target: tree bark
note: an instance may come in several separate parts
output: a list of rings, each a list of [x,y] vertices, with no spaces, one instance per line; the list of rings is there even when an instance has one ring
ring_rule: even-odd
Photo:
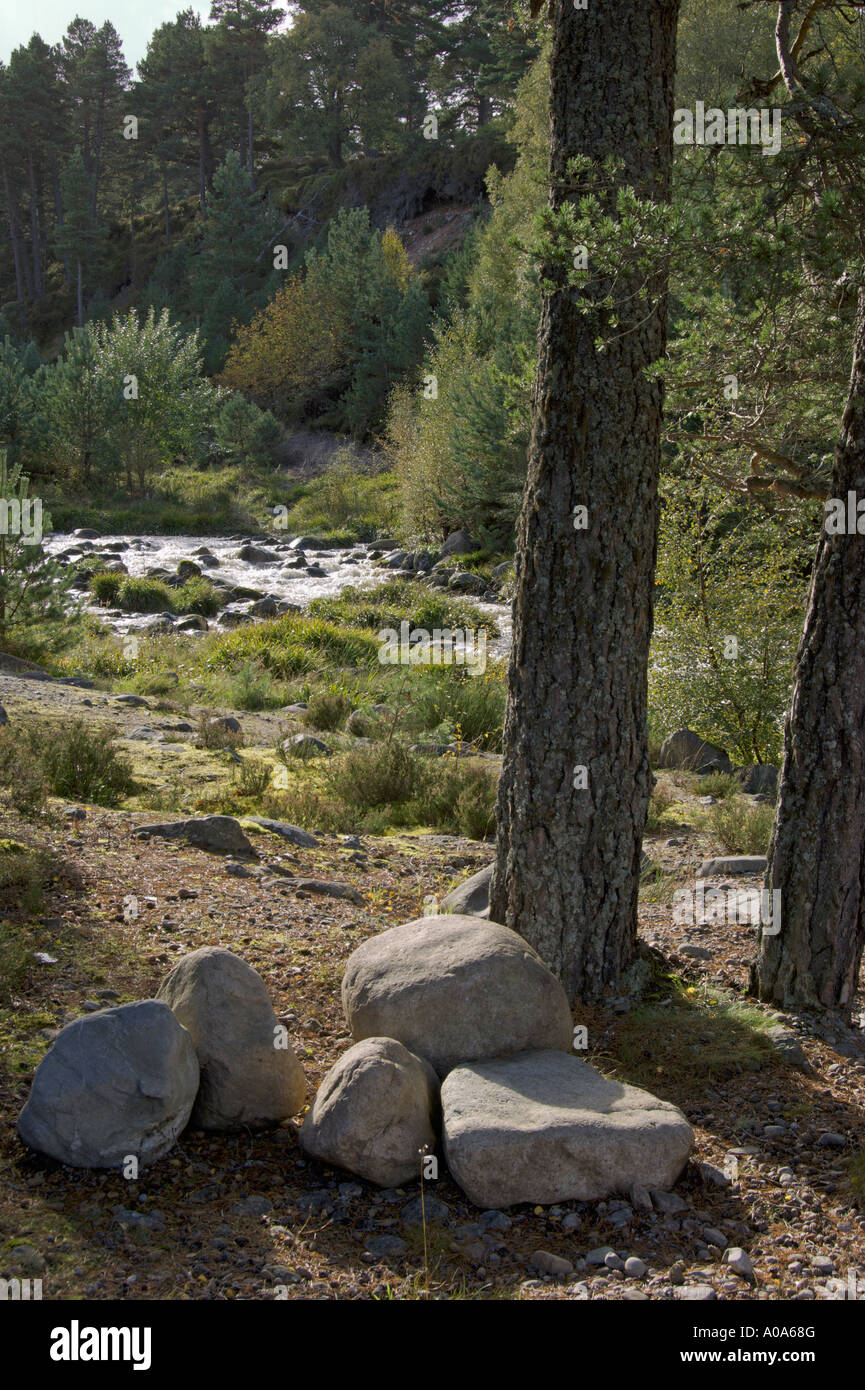
[[[16,292],[19,308],[19,320],[23,324],[24,307],[26,297],[23,258],[21,242],[11,184],[5,164],[2,164],[2,174],[9,225],[14,267],[16,282]]]
[[[646,731],[646,691],[657,533],[662,387],[642,370],[664,353],[666,338],[666,284],[655,284],[650,307],[636,308],[624,284],[616,306],[620,325],[611,333],[603,311],[580,312],[584,291],[569,283],[565,271],[550,269],[555,287],[543,300],[528,476],[518,534],[514,633],[497,815],[498,837],[490,916],[522,933],[561,978],[571,1000],[597,998],[629,962],[635,946],[641,840],[651,784]],[[551,207],[559,208],[572,193],[567,184],[567,163],[580,153],[600,162],[613,155],[624,163],[616,182],[633,186],[642,198],[666,199],[670,183],[677,0],[605,0],[578,11],[569,0],[552,0]],[[573,512],[588,507],[588,529],[575,531]],[[605,285],[593,279],[589,246],[589,287],[596,302]],[[588,789],[574,789],[576,767],[587,768]],[[602,333],[609,340],[605,352],[596,347]]]
[[[750,984],[761,999],[786,1007],[816,1007],[849,1010],[856,988],[865,938],[865,536],[858,534],[829,535],[823,528],[817,550],[804,631],[797,654],[791,711],[786,725],[778,807],[769,853],[766,887],[780,892],[781,932],[763,926]],[[859,299],[851,379],[833,464],[832,496],[847,501],[849,491],[865,498],[865,293]]]

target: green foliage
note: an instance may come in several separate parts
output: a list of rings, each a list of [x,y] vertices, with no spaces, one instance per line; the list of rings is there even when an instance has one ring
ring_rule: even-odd
[[[188,335],[171,322],[167,309],[158,318],[152,308],[142,320],[133,308],[125,316],[115,315],[110,324],[98,324],[93,331],[100,375],[113,384],[115,406],[113,438],[126,473],[129,490],[142,492],[156,467],[173,462],[179,456],[193,457],[200,448],[201,433],[210,416],[213,403],[213,389],[202,375],[197,334]]]
[[[336,452],[324,473],[303,486],[295,500],[288,508],[284,526],[290,531],[314,533],[324,535],[341,534],[369,540],[393,528],[396,510],[396,480],[391,473],[371,473],[348,448]]]
[[[89,582],[89,590],[95,602],[101,606],[113,607],[118,605],[119,593],[124,581],[124,574],[105,571],[97,571],[91,578]]]
[[[341,690],[334,689],[317,692],[308,703],[308,707],[303,717],[303,722],[310,728],[322,731],[329,731],[341,728],[351,711],[351,702]]]
[[[41,720],[16,718],[15,725],[0,728],[0,785],[6,787],[13,802],[22,811],[39,809],[47,794],[115,807],[131,790],[133,785],[131,764],[116,745],[114,733],[103,725],[84,718]]]
[[[51,529],[50,517],[43,513],[41,499],[29,497],[29,480],[18,463],[8,466],[5,450],[0,450],[0,638],[6,639],[18,629],[25,630],[32,625],[62,621],[65,612],[64,601],[71,579],[56,562],[46,556],[43,547],[43,532]]]
[[[174,596],[173,592],[160,580],[144,577],[124,576],[117,592],[116,600],[117,606],[129,612],[146,613],[172,612]]]
[[[217,445],[224,456],[242,463],[250,462],[259,463],[272,461],[274,447],[282,433],[279,424],[270,411],[264,411],[238,393],[232,392],[224,398],[216,414],[214,425],[214,434]]]
[[[431,631],[436,628],[486,630],[489,636],[498,636],[494,622],[468,601],[437,590],[420,589],[409,581],[391,579],[371,589],[359,589],[348,585],[336,596],[323,596],[310,602],[308,613],[312,616],[351,627],[372,629],[399,628],[401,621],[410,621],[416,627]]]
[[[726,851],[736,854],[751,855],[767,855],[775,812],[772,806],[751,802],[740,796],[729,796],[709,809],[708,822],[712,832]]]
[[[782,723],[789,701],[793,659],[802,625],[807,564],[791,533],[787,516],[748,510],[708,486],[687,498],[669,498],[663,512],[659,547],[657,619],[651,654],[649,697],[654,720],[665,731],[692,726],[742,764],[777,761],[781,747]]]
[[[237,671],[253,662],[275,678],[286,678],[318,669],[323,659],[336,666],[360,666],[372,664],[377,658],[378,644],[373,637],[317,618],[288,614],[280,618],[241,628],[228,634],[206,639],[205,670]]]

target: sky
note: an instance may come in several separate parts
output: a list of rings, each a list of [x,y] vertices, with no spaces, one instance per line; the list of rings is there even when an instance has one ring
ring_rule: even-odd
[[[206,22],[210,9],[210,0],[0,0],[0,60],[7,62],[13,49],[28,42],[33,32],[38,32],[47,43],[54,44],[60,40],[71,22],[77,15],[90,20],[98,27],[107,20],[111,21],[122,39],[125,58],[132,69],[145,54],[148,41],[154,29],[167,20],[173,19],[179,11],[192,7]]]

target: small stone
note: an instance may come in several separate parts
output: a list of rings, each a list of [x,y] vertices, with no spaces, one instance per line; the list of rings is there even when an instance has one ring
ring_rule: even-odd
[[[814,1272],[820,1275],[829,1275],[834,1272],[835,1266],[833,1260],[828,1257],[820,1255],[816,1255],[811,1258],[811,1267]]]
[[[627,1276],[632,1278],[641,1279],[647,1274],[647,1266],[643,1260],[638,1257],[632,1256],[624,1262],[624,1271]]]
[[[649,1301],[648,1295],[641,1290],[627,1289],[622,1294],[623,1301]]]
[[[369,1237],[366,1242],[366,1249],[370,1254],[380,1257],[395,1257],[403,1254],[407,1248],[406,1242],[398,1237],[386,1234]]]
[[[261,1216],[270,1213],[273,1209],[273,1204],[268,1198],[258,1194],[253,1194],[233,1204],[230,1210],[233,1215],[248,1216]]]
[[[610,1251],[605,1257],[604,1264],[608,1269],[620,1271],[624,1269],[624,1263],[616,1252]]]
[[[652,1199],[648,1190],[640,1184],[633,1184],[630,1190],[630,1200],[632,1205],[635,1210],[644,1211],[653,1211]]]
[[[403,1207],[401,1213],[401,1220],[403,1225],[409,1227],[420,1227],[424,1221],[428,1224],[445,1221],[450,1214],[450,1209],[447,1204],[431,1194],[424,1194],[423,1202],[419,1194]]]
[[[844,1135],[832,1132],[825,1132],[817,1139],[817,1147],[825,1147],[839,1149],[844,1148],[846,1144],[846,1139]]]
[[[674,1290],[675,1298],[687,1301],[711,1301],[716,1300],[716,1293],[710,1285],[703,1283],[679,1287]]]
[[[722,1232],[715,1228],[705,1228],[702,1234],[704,1242],[709,1246],[724,1250],[727,1248],[728,1242]]]
[[[605,1265],[606,1259],[609,1254],[616,1255],[610,1246],[602,1246],[589,1251],[585,1258],[588,1265],[593,1266],[601,1266]]]
[[[680,1196],[673,1192],[652,1190],[651,1195],[655,1208],[664,1215],[677,1215],[688,1209],[688,1203]]]
[[[723,1258],[726,1265],[742,1277],[749,1280],[753,1278],[753,1264],[748,1254],[742,1249],[738,1247],[730,1247],[725,1252]]]
[[[685,1274],[684,1266],[681,1261],[677,1261],[670,1267],[668,1276],[672,1285],[676,1286],[684,1284]]]
[[[715,1165],[709,1162],[701,1162],[698,1166],[701,1178],[706,1185],[722,1188],[729,1188],[731,1185],[731,1179],[724,1171]]]
[[[568,1260],[545,1251],[537,1250],[530,1256],[530,1264],[543,1273],[557,1277],[565,1277],[574,1271],[574,1265]]]

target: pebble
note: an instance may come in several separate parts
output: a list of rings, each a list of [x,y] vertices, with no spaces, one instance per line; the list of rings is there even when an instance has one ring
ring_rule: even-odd
[[[624,1263],[616,1252],[610,1251],[606,1256],[604,1262],[605,1266],[611,1270],[620,1271],[624,1269]]]
[[[565,1277],[574,1272],[574,1266],[572,1262],[549,1252],[538,1250],[532,1254],[529,1261],[532,1266],[543,1273],[557,1277]]]
[[[647,1274],[647,1266],[643,1260],[635,1256],[631,1256],[624,1261],[624,1271],[627,1276],[631,1278],[641,1279]]]
[[[585,1258],[588,1265],[593,1266],[600,1266],[605,1265],[607,1256],[611,1254],[616,1255],[610,1246],[602,1246],[589,1251]]]
[[[233,1204],[230,1210],[232,1215],[249,1216],[260,1216],[270,1213],[273,1209],[273,1204],[269,1199],[259,1194],[253,1194]]]
[[[832,1132],[825,1132],[817,1139],[817,1147],[825,1147],[839,1149],[844,1148],[846,1144],[845,1136],[841,1134]]]
[[[431,1194],[424,1194],[423,1206],[419,1195],[412,1199],[401,1209],[401,1220],[403,1225],[409,1227],[416,1227],[421,1226],[424,1220],[428,1223],[445,1221],[450,1214],[450,1209],[447,1204]]]
[[[738,1247],[729,1247],[725,1252],[723,1257],[725,1265],[744,1278],[753,1279],[753,1264],[748,1254],[742,1249]]]
[[[373,1256],[388,1257],[395,1257],[403,1254],[407,1248],[406,1242],[398,1237],[386,1234],[369,1237],[365,1243],[367,1252]]]
[[[701,1283],[676,1288],[673,1293],[677,1299],[688,1301],[711,1301],[716,1300],[716,1294],[711,1285]]]
[[[655,1208],[664,1215],[676,1215],[688,1209],[688,1202],[676,1193],[657,1190],[652,1190],[651,1195]]]
[[[727,1240],[723,1233],[716,1228],[705,1228],[702,1233],[702,1238],[708,1246],[716,1247],[721,1250],[725,1250],[728,1244]]]

